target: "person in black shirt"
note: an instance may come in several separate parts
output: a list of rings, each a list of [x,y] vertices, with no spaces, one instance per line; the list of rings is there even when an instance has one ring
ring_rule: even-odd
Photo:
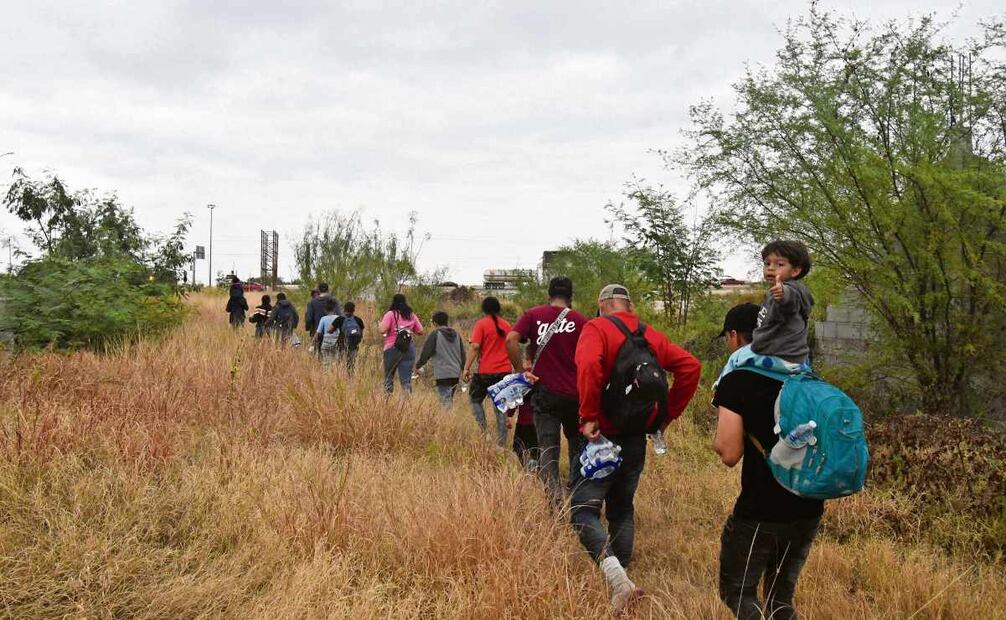
[[[744,456],[741,477],[741,492],[723,530],[721,541],[719,592],[721,600],[742,620],[771,617],[776,620],[797,618],[793,602],[796,584],[818,529],[823,511],[823,501],[802,498],[782,487],[773,477],[763,456],[748,436],[753,435],[768,452],[778,439],[773,429],[775,425],[774,407],[783,383],[740,368],[721,378],[712,402],[718,409],[718,424],[713,447],[727,466],[734,467]],[[726,336],[727,348],[732,352],[751,342],[760,307],[753,304],[740,304],[727,313],[721,336]],[[758,599],[759,581],[763,581],[764,604]]]

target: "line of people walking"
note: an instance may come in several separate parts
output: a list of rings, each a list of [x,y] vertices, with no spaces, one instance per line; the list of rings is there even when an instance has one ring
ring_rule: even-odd
[[[494,297],[486,297],[467,341],[452,327],[447,313],[439,310],[431,318],[433,325],[417,359],[415,338],[424,335],[424,326],[403,295],[396,294],[377,325],[383,341],[383,390],[392,395],[396,381],[404,393],[411,393],[413,373],[431,367],[440,405],[450,410],[459,389],[466,391],[473,417],[484,434],[490,434],[485,401],[495,386],[517,372],[531,387],[522,405],[506,412],[491,403],[497,446],[504,447],[510,428],[514,428],[512,448],[525,469],[539,477],[556,513],[568,508],[571,525],[610,587],[611,611],[617,615],[629,608],[644,594],[629,577],[635,537],[635,496],[645,466],[648,434],[663,444],[663,431],[687,408],[700,382],[701,362],[662,333],[643,323],[635,312],[630,291],[619,283],[605,286],[598,295],[595,319],[573,309],[574,289],[571,279],[559,276],[549,281],[546,303],[527,309],[512,326],[501,314],[501,303]],[[718,423],[713,449],[730,468],[742,460],[741,492],[721,536],[719,587],[721,599],[738,618],[796,618],[793,600],[797,581],[819,526],[824,500],[800,495],[777,480],[767,455],[780,442],[776,402],[786,377],[807,372],[807,322],[813,301],[800,279],[810,270],[810,256],[800,242],[774,242],[763,250],[764,276],[771,286],[762,305],[742,304],[728,311],[720,334],[732,355],[713,390]],[[330,365],[340,347],[330,333],[353,334],[354,356],[364,329],[351,302],[342,309],[323,283],[305,311],[306,326],[323,364]],[[276,308],[270,308],[267,296],[256,310],[273,328],[294,329],[298,323],[295,309],[291,321],[281,320],[280,308],[293,308],[280,292]],[[562,437],[566,439],[570,479],[561,481],[559,463]],[[764,600],[758,598],[758,585],[763,581]]]

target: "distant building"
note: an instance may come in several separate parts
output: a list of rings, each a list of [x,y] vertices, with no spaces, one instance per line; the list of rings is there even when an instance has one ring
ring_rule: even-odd
[[[483,289],[487,291],[510,292],[515,292],[519,283],[535,277],[535,270],[523,269],[489,269],[484,272],[483,285]]]
[[[558,257],[559,257],[566,252],[555,250],[547,250],[542,253],[541,266],[542,273],[548,273],[551,267]]]

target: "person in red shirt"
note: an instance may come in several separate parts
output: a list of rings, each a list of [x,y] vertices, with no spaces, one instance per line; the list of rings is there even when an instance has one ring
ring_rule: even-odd
[[[600,316],[587,323],[579,340],[576,351],[577,381],[581,433],[587,441],[597,440],[601,434],[621,448],[622,464],[611,474],[601,479],[587,479],[581,475],[578,463],[571,467],[571,521],[582,543],[594,560],[598,562],[612,591],[612,611],[618,615],[643,594],[629,579],[625,570],[632,558],[634,534],[634,497],[645,462],[646,441],[644,432],[621,433],[606,415],[601,405],[602,393],[610,378],[619,350],[627,338],[610,317],[618,318],[633,333],[639,328],[640,320],[633,311],[629,292],[624,286],[613,284],[603,288],[598,299]],[[701,366],[698,360],[685,350],[671,343],[665,335],[647,326],[644,337],[660,365],[674,376],[668,394],[664,427],[681,414],[695,393],[699,381]],[[604,504],[608,527],[607,531],[599,518]]]
[[[554,506],[561,507],[564,499],[559,470],[560,432],[566,436],[571,470],[578,456],[579,432],[575,353],[580,335],[588,319],[572,308],[573,282],[567,277],[551,278],[548,289],[549,303],[529,308],[518,320],[507,336],[507,346],[513,368],[524,371],[534,387],[528,398],[532,411],[540,454],[539,475],[545,484]],[[522,358],[520,343],[527,343],[526,358]],[[552,325],[557,321],[556,327],[546,341],[546,337]]]
[[[505,345],[505,337],[511,326],[507,321],[499,316],[501,309],[500,301],[494,297],[486,297],[482,303],[482,310],[485,316],[474,324],[470,341],[472,354],[466,361],[463,376],[464,381],[470,383],[469,394],[473,414],[481,429],[486,433],[487,423],[483,402],[488,394],[488,388],[503,379],[512,369]],[[504,414],[491,405],[492,409],[496,413],[497,441],[498,447],[504,447],[507,437],[506,419]],[[478,360],[478,371],[473,375],[471,369],[475,360]]]

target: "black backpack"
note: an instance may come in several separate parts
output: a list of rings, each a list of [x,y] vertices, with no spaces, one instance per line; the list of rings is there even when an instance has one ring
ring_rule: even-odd
[[[621,320],[613,316],[605,316],[627,337],[618,352],[611,374],[602,394],[602,411],[620,433],[634,434],[656,432],[667,418],[667,396],[669,387],[665,370],[661,366],[645,337],[646,325],[640,322],[636,332],[631,332]]]
[[[355,349],[362,342],[362,331],[360,328],[359,320],[353,316],[346,316],[343,321],[342,326],[342,332],[349,347]]]
[[[284,330],[291,327],[293,316],[293,309],[291,305],[286,304],[277,306],[273,321],[274,326]]]
[[[393,347],[404,354],[408,352],[413,340],[413,334],[407,329],[398,327],[397,312],[395,317],[396,335]]]

